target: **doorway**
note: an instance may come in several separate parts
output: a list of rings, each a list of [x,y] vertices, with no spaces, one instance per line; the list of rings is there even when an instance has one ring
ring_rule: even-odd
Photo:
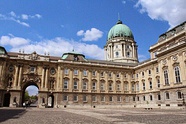
[[[6,93],[5,95],[4,93],[4,97],[3,106],[5,107],[9,107],[10,101],[10,97],[11,97],[10,93]]]
[[[52,93],[50,96],[49,94],[48,101],[48,108],[53,108],[54,106],[54,95]]]

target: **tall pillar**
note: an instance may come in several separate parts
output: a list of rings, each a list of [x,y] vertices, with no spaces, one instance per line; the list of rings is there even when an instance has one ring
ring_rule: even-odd
[[[134,51],[135,47],[134,49],[134,43],[132,43],[132,52],[133,52],[132,56],[134,59],[135,55],[135,49]]]
[[[82,84],[83,86],[82,81],[82,74],[83,76],[82,71],[85,71],[81,69],[79,71],[81,73],[79,75],[78,88],[81,92],[82,90]]]
[[[16,87],[17,85],[17,81],[19,68],[17,65],[16,67],[15,71],[16,70],[14,78],[14,85],[12,86]]]
[[[55,89],[58,90],[59,88],[60,78],[61,74],[60,76],[61,68],[62,67],[58,66],[57,74],[56,87]]]
[[[45,88],[47,88],[48,82],[48,72],[49,68],[47,66],[46,70],[45,81]]]
[[[70,77],[69,82],[69,90],[72,91],[73,87],[73,70],[74,69],[70,68],[69,77]]]
[[[126,57],[126,44],[124,42],[124,57]]]
[[[23,65],[20,65],[19,72],[18,85],[19,88],[20,86],[20,85],[22,82],[22,73]]]
[[[105,87],[104,88],[107,93],[108,91],[108,73],[110,72],[106,71],[105,78]]]
[[[88,77],[88,91],[91,91],[91,87],[92,79],[92,72],[93,71],[89,70]]]
[[[44,88],[45,76],[45,68],[43,66],[42,75],[41,88],[41,89]]]

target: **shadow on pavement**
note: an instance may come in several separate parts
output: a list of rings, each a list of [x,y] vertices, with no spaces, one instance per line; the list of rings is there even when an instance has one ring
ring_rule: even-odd
[[[12,109],[6,108],[1,108],[0,111],[0,123],[9,119],[16,119],[22,116],[26,111],[25,109],[14,109],[10,108]]]

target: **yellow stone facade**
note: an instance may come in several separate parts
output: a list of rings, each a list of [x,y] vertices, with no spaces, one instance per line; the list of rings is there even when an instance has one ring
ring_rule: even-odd
[[[73,52],[63,54],[63,57],[57,57],[46,55],[40,55],[35,52],[28,54],[22,52],[16,53],[12,52],[8,52],[2,47],[0,47],[0,106],[20,107],[24,101],[24,93],[26,88],[31,85],[35,85],[39,89],[38,98],[38,107],[42,108],[47,107],[63,108],[66,107],[94,107],[98,108],[113,107],[143,107],[147,108],[182,107],[185,105],[186,91],[186,22],[185,22],[166,32],[160,36],[158,41],[155,45],[151,46],[149,50],[151,58],[143,62],[138,63],[136,58],[131,58],[136,61],[131,63],[123,60],[123,62],[103,60],[87,60],[84,55]],[[133,55],[137,58],[136,44],[135,46]]]

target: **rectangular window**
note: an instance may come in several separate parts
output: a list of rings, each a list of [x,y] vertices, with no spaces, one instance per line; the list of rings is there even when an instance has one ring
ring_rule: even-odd
[[[84,70],[83,73],[84,76],[87,76],[87,70]]]
[[[74,70],[74,75],[78,75],[78,70]]]
[[[100,75],[102,78],[104,76],[104,72],[101,72]]]
[[[154,100],[153,99],[151,94],[150,97],[150,101]]]
[[[69,72],[69,70],[68,69],[64,69],[64,73],[67,75]]]
[[[159,69],[160,68],[156,67],[156,73],[159,73]]]
[[[135,96],[133,96],[133,101],[135,101]]]
[[[135,91],[135,86],[136,85],[132,84],[132,91]]]
[[[83,102],[87,102],[87,96],[85,95],[83,95]]]
[[[96,71],[92,71],[92,76],[96,76]]]
[[[165,94],[166,99],[170,99],[169,93],[167,91]]]
[[[143,90],[145,90],[145,82],[143,82]]]
[[[97,101],[97,97],[96,96],[92,96],[92,101],[95,102]]]
[[[74,101],[78,101],[78,96],[76,95],[74,95],[73,98]]]
[[[92,89],[95,90],[96,90],[96,82],[93,82],[92,85]]]
[[[121,102],[121,96],[117,96],[117,101],[120,102]]]
[[[87,82],[83,82],[83,90],[86,90],[87,88]]]
[[[137,83],[136,86],[136,91],[139,91],[139,83]]]
[[[139,96],[137,96],[137,101],[139,101]]]
[[[144,95],[143,97],[143,101],[145,101],[146,100]]]
[[[149,70],[149,75],[151,75],[151,70]]]
[[[120,87],[121,84],[119,83],[117,83],[117,91],[120,91],[121,90]]]
[[[76,81],[74,81],[74,89],[78,89],[78,82]]]
[[[177,93],[178,99],[182,99],[182,94],[179,90]]]
[[[157,82],[157,87],[160,88],[160,79],[158,77]]]
[[[104,87],[105,83],[101,83],[100,88],[102,90],[104,90]]]
[[[164,70],[164,75],[165,85],[168,85],[169,84],[168,71],[169,70]]]
[[[109,96],[109,101],[112,102],[113,101],[113,97],[111,96]]]
[[[181,81],[179,68],[177,65],[175,68],[174,66],[175,75],[176,83],[180,83]]]
[[[112,83],[109,83],[109,90],[112,91]]]
[[[149,88],[152,89],[152,81],[150,81],[149,84]]]
[[[68,96],[66,95],[63,96],[63,101],[68,101]]]
[[[68,89],[68,80],[64,80],[64,84],[63,87],[64,89]]]
[[[161,96],[162,95],[158,94],[158,100],[161,100]]]
[[[124,86],[124,90],[127,91],[128,91],[128,83],[125,83]]]
[[[101,96],[101,101],[104,102],[105,100],[105,96]]]

